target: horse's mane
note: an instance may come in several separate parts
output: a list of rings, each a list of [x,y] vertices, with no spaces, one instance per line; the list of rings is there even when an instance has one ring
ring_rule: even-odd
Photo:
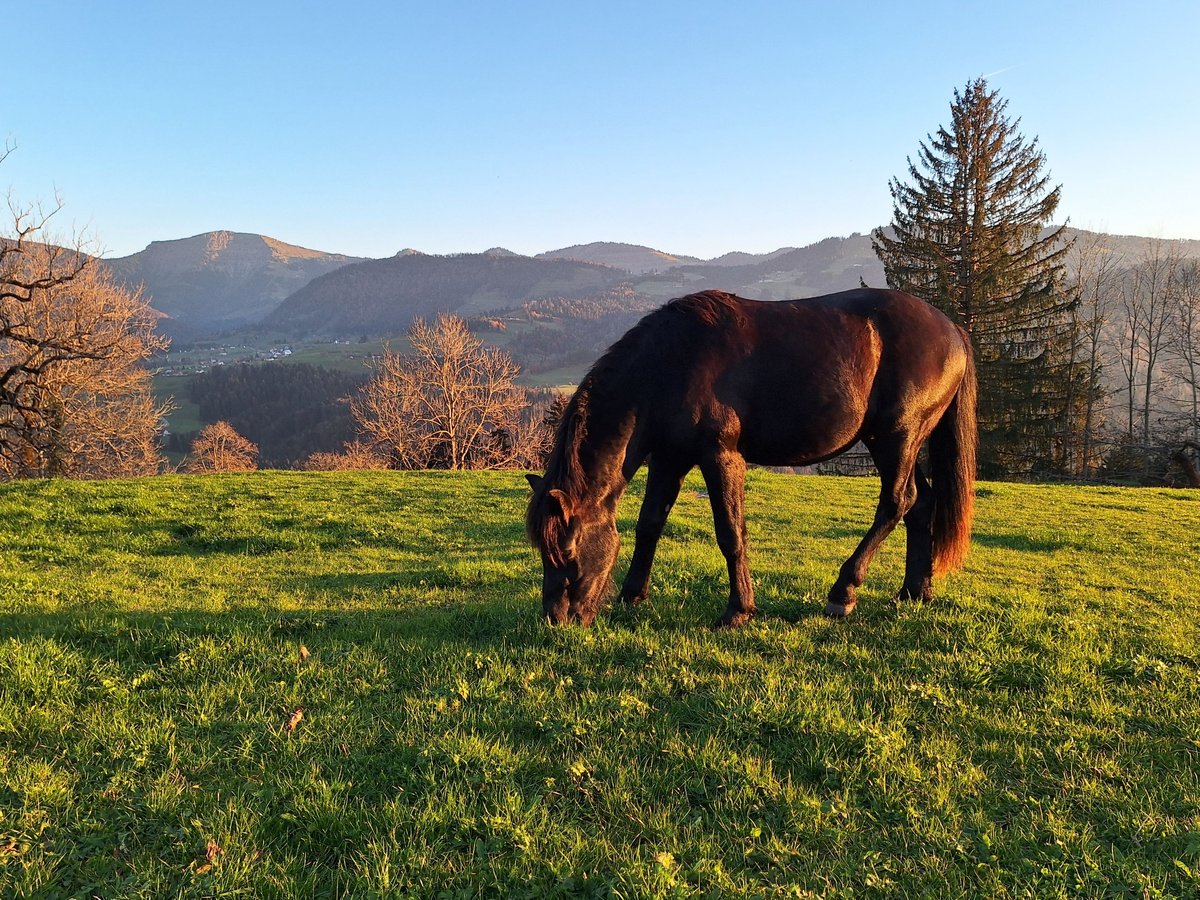
[[[567,497],[579,496],[585,488],[584,475],[579,460],[579,449],[587,433],[588,407],[588,396],[584,389],[586,377],[565,408],[557,427],[555,442],[547,461],[545,475],[534,491],[529,503],[526,520],[526,532],[531,543],[544,549],[549,554],[554,565],[561,566],[563,562],[558,552],[564,543],[566,522],[564,517],[550,514],[548,492],[552,489],[562,490]]]
[[[527,513],[526,530],[530,541],[554,554],[563,544],[565,522],[563,517],[550,515],[546,497],[549,490],[558,489],[572,502],[584,496],[588,488],[587,479],[580,458],[580,451],[587,437],[594,396],[597,390],[608,391],[623,375],[637,369],[630,364],[649,342],[658,342],[663,338],[662,331],[675,331],[681,314],[709,327],[732,321],[739,325],[745,318],[738,305],[740,298],[722,291],[704,291],[673,300],[644,317],[602,355],[588,371],[566,407],[557,429],[554,446],[547,461],[543,482],[531,499]]]
[[[724,291],[710,290],[692,294],[670,301],[663,310],[692,316],[709,327],[730,322],[741,325],[745,320],[745,315],[741,308],[742,298]]]

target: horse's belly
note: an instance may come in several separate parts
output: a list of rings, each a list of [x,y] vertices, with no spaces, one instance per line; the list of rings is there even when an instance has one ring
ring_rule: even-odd
[[[812,464],[835,456],[852,446],[858,439],[862,421],[860,416],[847,416],[825,421],[820,425],[788,421],[781,417],[774,422],[755,423],[754,427],[743,428],[739,448],[747,461],[754,464],[772,466],[791,466]]]
[[[858,429],[833,432],[827,434],[804,436],[790,442],[768,439],[743,440],[740,449],[746,461],[761,466],[805,466],[825,460],[851,448],[858,439]]]

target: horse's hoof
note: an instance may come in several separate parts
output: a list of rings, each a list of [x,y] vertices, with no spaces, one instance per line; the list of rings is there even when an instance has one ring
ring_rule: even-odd
[[[754,614],[754,610],[749,611],[734,612],[726,611],[714,624],[714,628],[719,629],[735,629],[740,627],[750,620]]]
[[[837,603],[832,600],[827,602],[824,612],[827,617],[838,620],[848,617],[854,610],[857,604],[857,599],[853,599],[845,603]]]
[[[620,595],[619,600],[622,604],[628,607],[636,606],[647,600],[647,594],[643,592],[636,594],[628,595],[624,593]]]
[[[925,603],[933,600],[933,593],[931,587],[927,585],[914,589],[906,586],[901,588],[896,597],[897,602],[903,603],[908,602]]]

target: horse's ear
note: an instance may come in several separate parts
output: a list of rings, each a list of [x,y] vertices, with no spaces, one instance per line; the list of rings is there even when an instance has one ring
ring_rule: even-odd
[[[564,521],[569,523],[571,516],[571,507],[568,499],[564,492],[558,489],[551,489],[547,495],[559,505],[563,515]]]
[[[531,488],[535,493],[539,488],[544,480],[541,476],[531,473],[527,473],[525,477]]]

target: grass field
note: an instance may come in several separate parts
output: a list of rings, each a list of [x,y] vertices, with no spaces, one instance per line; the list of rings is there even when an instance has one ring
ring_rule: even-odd
[[[725,599],[726,580],[699,482],[689,482],[664,536],[649,606],[605,614],[593,629],[551,629],[539,622],[539,564],[522,537],[525,484],[519,474],[269,473],[99,483],[39,482],[0,486],[0,897],[16,896],[844,896],[1195,896],[1200,877],[1200,492],[984,484],[980,487],[975,543],[966,570],[942,582],[938,602],[894,604],[903,558],[903,533],[885,543],[854,617],[835,623],[820,615],[827,587],[870,519],[877,482],[751,473],[747,503],[760,617],[736,634],[709,630]],[[628,536],[641,488],[636,484],[621,511]]]

